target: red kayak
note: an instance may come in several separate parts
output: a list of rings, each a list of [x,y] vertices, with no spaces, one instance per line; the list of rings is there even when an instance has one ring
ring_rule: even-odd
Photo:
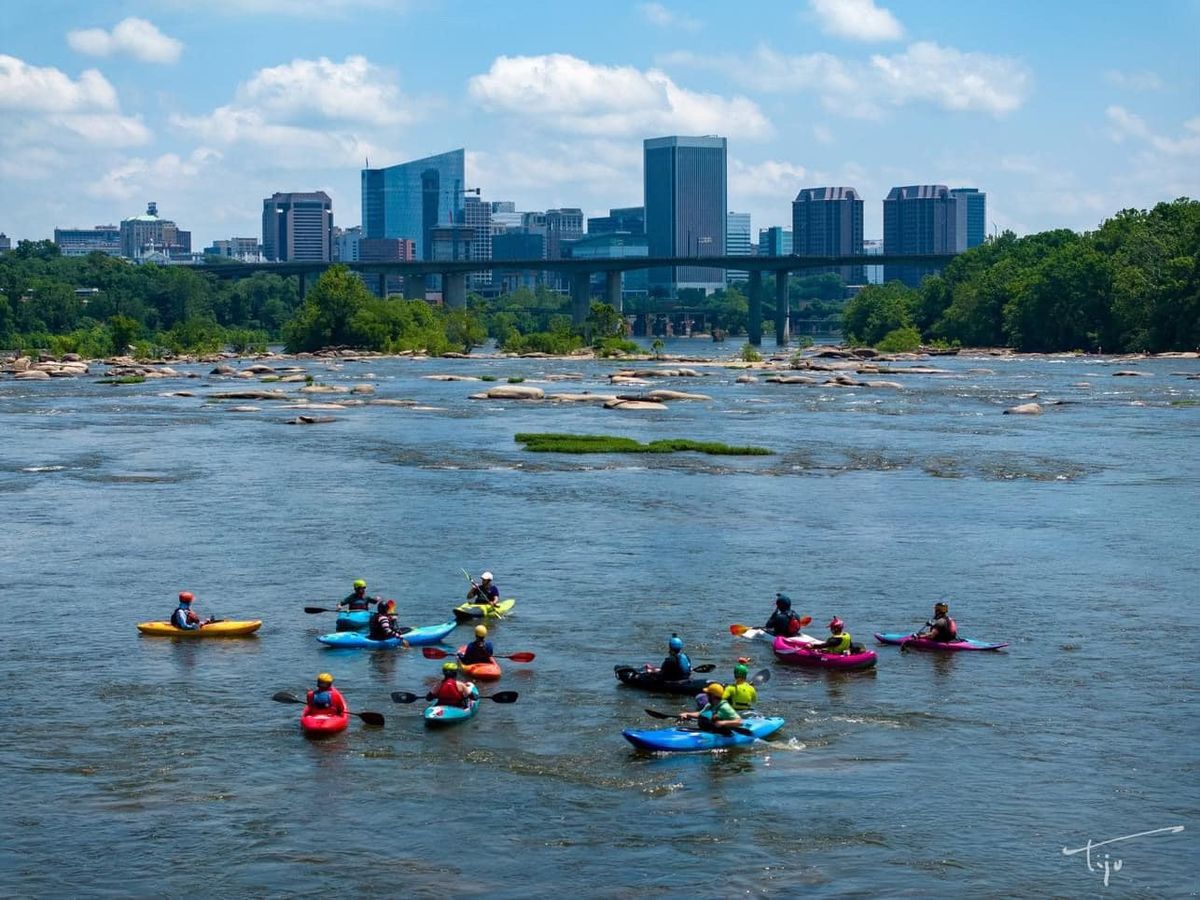
[[[870,668],[876,665],[877,655],[874,651],[865,649],[859,652],[839,653],[811,649],[809,642],[801,638],[780,636],[773,641],[773,650],[776,656],[781,662],[808,667],[847,670],[860,670]]]
[[[460,663],[461,669],[477,681],[495,681],[501,678],[501,668],[494,658],[490,658],[488,661],[480,663]],[[467,646],[463,645],[458,648],[457,652],[460,658],[466,652]]]
[[[308,735],[318,736],[335,734],[347,729],[350,715],[349,709],[341,715],[323,712],[311,714],[306,709],[300,718],[300,725],[303,732]]]

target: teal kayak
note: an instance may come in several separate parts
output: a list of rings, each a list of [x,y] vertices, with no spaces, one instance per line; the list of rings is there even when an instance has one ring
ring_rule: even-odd
[[[1008,642],[988,642],[967,638],[959,638],[953,641],[943,642],[923,637],[919,637],[911,633],[875,633],[876,640],[883,644],[900,645],[908,648],[927,651],[987,651],[998,650],[1008,646]]]
[[[371,639],[359,632],[337,632],[318,636],[318,641],[330,647],[343,648],[391,649],[401,646],[402,639],[412,646],[418,646],[436,644],[457,627],[457,622],[452,620],[441,624],[415,628],[405,631],[400,638],[392,638],[380,641]]]
[[[436,704],[425,708],[423,715],[426,726],[433,727],[439,727],[451,725],[466,721],[474,717],[480,704],[480,698],[477,689],[473,684],[471,688],[472,698],[467,707],[447,706]]]
[[[370,619],[372,614],[370,610],[344,610],[338,613],[336,620],[336,631],[342,632],[347,631],[360,631],[369,627]]]
[[[626,729],[621,733],[629,742],[639,749],[661,752],[694,752],[720,749],[750,744],[779,730],[786,723],[782,717],[752,717],[743,718],[743,726],[752,731],[753,735],[745,735],[731,732],[726,734],[698,730],[693,727],[678,726],[658,729]]]

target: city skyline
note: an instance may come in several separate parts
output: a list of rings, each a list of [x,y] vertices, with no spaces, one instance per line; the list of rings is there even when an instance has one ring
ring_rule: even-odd
[[[154,199],[195,235],[195,246],[257,233],[261,199],[277,192],[326,192],[344,226],[362,223],[360,172],[466,146],[466,186],[527,209],[581,208],[587,218],[642,202],[641,140],[652,136],[720,134],[729,140],[728,208],[751,214],[754,228],[789,225],[792,199],[802,187],[853,185],[865,201],[865,236],[882,236],[881,201],[893,186],[930,183],[977,186],[988,194],[988,230],[1091,229],[1119,209],[1200,194],[1200,79],[1194,46],[1200,7],[1170,0],[1147,11],[1120,6],[1095,16],[1069,3],[1057,8],[1020,1],[1001,10],[981,3],[936,10],[909,4],[850,0],[762,6],[748,17],[719,5],[632,3],[614,7],[489,8],[367,0],[213,2],[100,0],[92,4],[7,4],[0,12],[0,111],[0,229],[14,239],[50,237],[54,228],[87,228],[128,218]],[[446,34],[454,34],[455,54],[445,53]]]

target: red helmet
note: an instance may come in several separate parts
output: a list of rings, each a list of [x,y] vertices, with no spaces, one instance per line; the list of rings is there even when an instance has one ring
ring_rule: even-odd
[[[844,624],[842,620],[835,616],[829,623],[828,627],[832,631],[840,631],[844,628]]]
[[[194,599],[194,595],[190,592],[184,591],[179,594],[179,601],[182,603],[191,603]]]

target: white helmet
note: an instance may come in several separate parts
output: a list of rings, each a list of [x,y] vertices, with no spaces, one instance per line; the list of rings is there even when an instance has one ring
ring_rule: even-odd
[[[481,578],[483,580],[489,580],[489,581],[493,579],[493,575],[490,571],[486,571],[482,573]]]

